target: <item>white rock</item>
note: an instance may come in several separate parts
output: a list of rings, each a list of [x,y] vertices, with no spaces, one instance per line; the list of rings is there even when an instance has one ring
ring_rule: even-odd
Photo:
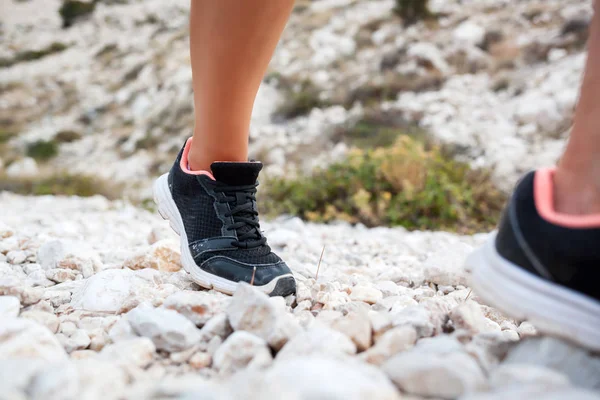
[[[44,271],[40,269],[41,270],[36,270],[31,272],[28,276],[28,281],[32,286],[36,286],[47,287],[53,286],[57,283],[54,281],[49,280],[46,275],[46,271]]]
[[[20,302],[18,298],[14,296],[0,296],[0,320],[7,318],[14,318],[18,316],[20,311]]]
[[[481,332],[494,331],[500,331],[500,326],[496,323],[490,320],[485,317],[481,308],[478,304],[473,301],[469,301],[462,304],[455,308],[450,312],[449,316],[453,324],[456,329],[463,329],[468,331],[472,334],[476,334]]]
[[[590,389],[596,389],[600,387],[600,358],[580,347],[567,341],[552,337],[548,337],[531,338],[518,342],[508,353],[503,362],[506,365],[515,364],[520,365],[525,364],[534,365],[551,369],[567,376],[574,386]]]
[[[7,261],[5,255],[9,252],[15,250],[19,250],[19,239],[15,236],[10,236],[10,237],[0,240],[0,254],[4,255],[3,261]]]
[[[472,45],[476,45],[482,42],[484,38],[485,34],[485,28],[482,27],[471,21],[467,20],[459,25],[452,33],[454,39]]]
[[[334,320],[330,327],[348,336],[357,347],[357,351],[362,352],[371,346],[372,338],[372,331],[369,318],[366,313],[358,312],[351,312],[344,317]]]
[[[533,365],[523,364],[508,364],[501,365],[490,374],[490,385],[493,389],[502,390],[512,385],[516,386],[533,385],[549,389],[569,386],[570,383],[568,377],[556,371],[546,368]]]
[[[64,290],[46,290],[42,296],[42,299],[51,302],[52,306],[57,307],[63,304],[69,303],[71,299],[71,292]]]
[[[156,283],[143,278],[135,272],[127,269],[120,270],[105,270],[97,273],[86,280],[84,285],[73,293],[71,304],[76,308],[90,311],[115,312],[120,311],[126,301],[130,296],[134,295],[144,287],[156,287]]]
[[[312,355],[275,363],[272,368],[266,371],[264,378],[264,385],[268,387],[281,388],[286,391],[286,398],[303,399],[339,399],[356,400],[371,399],[392,400],[401,399],[400,395],[384,374],[379,370],[371,366],[360,363],[353,360],[338,360],[316,355]]]
[[[23,318],[32,320],[41,324],[47,327],[52,333],[57,333],[59,325],[59,321],[58,317],[52,313],[34,310],[28,310],[21,313],[20,317]]]
[[[379,337],[380,337],[387,331],[392,328],[392,319],[389,313],[385,312],[377,312],[372,310],[368,312],[368,315],[373,333],[373,338],[376,342]]]
[[[14,251],[9,251],[6,255],[7,262],[10,264],[20,264],[24,263],[27,258],[27,253],[23,251],[17,250],[12,250]]]
[[[34,359],[38,359],[52,362],[65,360],[67,356],[59,341],[47,328],[34,321],[18,318],[3,318],[0,327],[0,359],[13,359],[17,358]]]
[[[400,294],[401,289],[399,285],[392,281],[380,281],[375,284],[376,288],[381,291],[384,296],[394,296]]]
[[[212,357],[210,354],[203,352],[198,352],[194,354],[193,354],[189,360],[188,362],[190,366],[197,370],[209,367],[212,363]]]
[[[89,347],[91,343],[91,339],[85,330],[78,329],[69,336],[60,333],[56,335],[58,339],[67,352],[71,353],[72,351],[85,349]]]
[[[529,322],[528,321],[524,321],[519,326],[518,325],[517,332],[521,338],[523,338],[537,335],[537,331],[533,325]]]
[[[307,330],[297,335],[284,346],[277,355],[277,361],[291,359],[305,355],[326,355],[333,358],[337,358],[355,354],[357,350],[355,344],[345,335],[337,331],[319,324],[315,324]]]
[[[42,269],[40,265],[36,263],[27,263],[29,264],[22,265],[23,272],[27,274],[27,275],[31,275],[32,273],[37,271],[41,271]]]
[[[485,389],[487,385],[485,375],[476,361],[460,349],[460,344],[447,340],[443,337],[439,337],[445,340],[435,340],[431,339],[424,345],[418,345],[412,349],[398,354],[390,359],[383,365],[383,369],[399,389],[410,394],[428,397],[438,397],[446,399],[452,399],[467,393]]]
[[[276,323],[273,329],[267,337],[267,342],[273,350],[278,351],[291,339],[303,331],[300,321],[291,314],[285,313],[281,313],[277,318]]]
[[[290,315],[286,315],[284,308],[286,304],[281,304],[279,307],[265,294],[247,284],[240,284],[235,292],[227,309],[227,315],[232,328],[237,331],[242,330],[252,333],[268,342],[270,346],[277,350],[281,348],[284,344],[302,330],[298,322]]]
[[[218,337],[223,340],[231,334],[233,330],[225,313],[221,313],[216,315],[206,322],[202,328],[200,332],[203,341],[209,341],[214,337]]]
[[[470,246],[453,240],[453,242],[442,244],[432,253],[428,255],[427,259],[423,263],[423,276],[426,281],[440,285],[455,286],[460,285],[467,286],[467,274],[464,267],[464,258],[474,249]]]
[[[420,42],[411,45],[407,51],[407,55],[412,58],[419,61],[424,61],[431,64],[435,68],[443,75],[449,74],[450,68],[445,60],[442,53],[434,44],[427,42]]]
[[[161,240],[153,244],[148,250],[144,250],[124,262],[123,267],[135,270],[149,268],[166,272],[175,272],[181,270],[181,265],[180,260],[181,256],[178,244],[168,239],[164,240]]]
[[[250,333],[242,331],[236,331],[226,339],[224,343],[218,348],[213,357],[213,365],[222,375],[228,375],[242,369],[262,368],[268,366],[272,361],[271,353],[266,342],[262,339]]]
[[[3,222],[0,221],[0,239],[4,239],[10,237],[14,235],[14,229],[9,226]]]
[[[79,383],[79,392],[77,398],[86,399],[94,399],[98,400],[105,399],[109,399],[113,400],[126,397],[124,392],[130,378],[124,369],[115,367],[115,364],[104,361],[96,357],[88,357],[90,358],[72,360],[77,372]]]
[[[118,343],[110,344],[104,347],[100,353],[101,358],[125,367],[132,366],[143,368],[147,367],[152,361],[156,348],[150,339],[143,337],[137,337],[137,338],[121,340]]]
[[[415,328],[419,337],[428,337],[433,335],[435,328],[431,320],[431,312],[420,306],[411,306],[404,309],[398,313],[392,316],[394,327],[409,325]]]
[[[471,394],[467,396],[461,397],[461,400],[504,400],[508,399],[513,400],[529,400],[533,399],[540,400],[599,400],[597,392],[573,388],[560,389],[552,388],[548,389],[543,387],[529,386],[522,387],[488,393]]]
[[[133,339],[137,337],[131,325],[126,317],[122,317],[111,327],[108,333],[109,337],[112,342],[116,343],[125,340]]]
[[[146,304],[142,304],[129,312],[126,317],[133,329],[138,335],[150,338],[154,343],[157,349],[172,352],[182,351],[190,347],[199,342],[201,338],[200,332],[193,323],[175,311],[161,308],[154,308]]]
[[[33,177],[37,176],[39,172],[36,161],[28,156],[24,158],[16,161],[9,165],[6,169],[6,174],[11,177]]]
[[[216,294],[200,291],[180,291],[171,295],[164,300],[163,307],[174,310],[186,317],[197,326],[202,326],[210,319],[224,310],[230,299]]]
[[[350,299],[356,301],[361,301],[365,302],[369,304],[375,304],[384,297],[380,290],[371,287],[365,286],[356,286],[351,288]]]
[[[46,271],[46,278],[57,283],[61,283],[72,280],[75,280],[79,272],[74,270],[69,269],[58,268],[54,269],[50,269]]]
[[[43,288],[37,287],[22,286],[22,282],[15,278],[0,278],[0,296],[5,296],[5,295],[17,297],[23,306],[28,306],[39,302],[44,292]]]
[[[96,251],[91,248],[87,243],[62,239],[60,240],[55,240],[44,243],[38,250],[37,257],[38,263],[46,270],[57,268],[76,270],[81,272],[84,278],[90,277],[94,272],[99,271],[102,267],[102,263]]]
[[[69,362],[57,364],[47,366],[37,374],[30,384],[28,390],[32,398],[41,399],[73,399],[77,398],[79,391],[79,380],[78,372],[74,364]]]
[[[415,329],[408,326],[401,327],[392,329],[384,333],[377,341],[374,346],[359,355],[360,359],[368,363],[379,366],[383,364],[388,359],[396,354],[411,348],[417,340],[417,335]]]

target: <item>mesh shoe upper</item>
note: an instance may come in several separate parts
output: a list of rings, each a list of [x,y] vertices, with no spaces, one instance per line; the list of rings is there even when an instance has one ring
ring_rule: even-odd
[[[262,167],[261,163],[254,162],[242,163],[214,163],[212,167],[215,180],[206,175],[193,175],[182,171],[180,165],[183,154],[182,148],[169,174],[168,181],[173,199],[181,215],[192,254],[199,267],[214,257],[225,257],[250,266],[263,266],[281,263],[287,270],[287,267],[277,255],[272,252],[260,230],[255,196],[258,174]],[[208,242],[216,238],[229,238],[229,240],[211,243],[208,252],[204,246],[202,253],[194,243]]]

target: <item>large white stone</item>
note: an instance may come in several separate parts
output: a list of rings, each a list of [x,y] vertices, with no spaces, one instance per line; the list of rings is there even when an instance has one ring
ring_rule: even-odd
[[[277,361],[282,360],[287,360],[306,355],[326,355],[333,358],[344,357],[355,354],[357,350],[355,344],[345,335],[337,331],[319,324],[315,323],[308,330],[304,331],[297,335],[284,346],[277,355]]]
[[[468,301],[468,302],[461,304],[450,312],[449,316],[456,330],[457,329],[463,329],[468,331],[472,334],[476,334],[481,332],[496,331],[500,331],[500,326],[496,323],[486,318],[484,315],[480,305],[472,301]]]
[[[60,239],[47,242],[42,245],[38,250],[37,256],[38,262],[44,270],[49,270],[58,268],[76,270],[82,273],[84,278],[88,278],[95,272],[102,268],[102,263],[98,254],[88,244],[84,242]]]
[[[20,302],[18,298],[14,296],[0,296],[0,319],[17,317],[19,315],[20,307]]]
[[[467,20],[459,25],[452,33],[454,39],[472,45],[476,45],[482,42],[484,38],[485,32],[485,28],[471,21]]]
[[[596,389],[600,388],[600,357],[594,355],[585,349],[564,340],[552,337],[536,337],[524,340],[516,344],[509,352],[504,360],[504,364],[508,365],[513,364],[528,364],[551,369],[567,376],[574,386],[592,389]]]
[[[246,369],[261,368],[269,365],[272,361],[271,353],[266,342],[262,339],[250,333],[243,331],[236,331],[226,339],[224,343],[218,348],[213,357],[213,365],[221,374],[228,375],[242,369]]]
[[[121,340],[118,343],[110,344],[104,347],[100,353],[100,357],[104,360],[118,364],[125,367],[133,366],[141,368],[147,367],[152,361],[156,348],[154,344],[149,338],[143,337],[137,337],[137,338]]]
[[[166,298],[163,304],[164,308],[175,310],[187,318],[197,326],[203,326],[209,319],[223,311],[230,299],[218,294],[201,291],[179,291]]]
[[[370,304],[375,304],[384,297],[381,291],[375,288],[366,286],[356,286],[351,288],[350,299],[356,301],[361,301]]]
[[[193,323],[183,316],[175,311],[161,308],[154,308],[146,304],[142,304],[129,312],[126,317],[133,329],[138,335],[150,338],[154,343],[157,349],[172,352],[182,351],[192,346],[200,341],[201,337],[200,332]]]
[[[286,344],[289,340],[302,331],[298,321],[290,315],[287,315],[285,311],[285,304],[278,304],[271,299],[265,294],[247,284],[240,284],[235,292],[227,309],[228,320],[235,331],[241,330],[250,332],[266,341],[277,351]]]
[[[600,396],[596,392],[574,388],[568,388],[562,389],[531,386],[523,386],[516,388],[510,388],[506,390],[501,390],[488,393],[471,394],[467,396],[461,397],[461,400],[530,400],[534,399],[539,400],[599,400]]]
[[[400,395],[382,371],[371,366],[352,360],[338,360],[316,355],[312,355],[275,363],[265,374],[264,383],[267,387],[282,388],[289,398],[300,399],[337,399],[358,400],[373,399],[384,400],[401,399]]]
[[[84,285],[73,293],[71,304],[75,308],[91,311],[114,312],[120,311],[126,301],[130,296],[134,295],[144,287],[157,287],[156,283],[141,276],[136,272],[144,272],[140,271],[134,272],[128,269],[121,269],[117,270],[109,269],[97,273],[86,280]]]
[[[388,359],[396,354],[411,348],[417,340],[417,335],[415,329],[409,326],[403,326],[389,330],[382,335],[373,346],[366,351],[360,354],[358,357],[368,363],[379,366],[383,364]]]
[[[487,385],[485,375],[476,361],[460,348],[460,344],[454,340],[448,340],[441,336],[439,340],[429,339],[424,345],[419,344],[412,349],[398,354],[390,359],[383,365],[383,369],[398,388],[405,392],[416,395],[428,397],[438,397],[446,399],[452,399],[467,393],[486,389]]]
[[[67,356],[61,344],[48,328],[34,321],[20,318],[3,318],[0,327],[0,359],[13,359],[17,358],[34,359],[40,359],[45,361],[56,362],[66,360]]]
[[[356,346],[358,351],[360,352],[365,350],[371,346],[372,338],[372,331],[369,318],[366,313],[360,312],[350,312],[345,316],[334,320],[331,325],[332,328],[346,335],[353,341]]]
[[[59,324],[59,319],[53,313],[35,310],[28,310],[21,313],[20,317],[23,318],[35,321],[47,327],[52,333],[57,333]]]
[[[435,327],[431,320],[431,313],[423,307],[419,306],[409,306],[392,316],[393,322],[392,321],[394,327],[407,325],[415,328],[419,337],[428,337],[434,334]]]
[[[523,364],[506,364],[501,365],[492,372],[489,378],[491,387],[496,390],[502,390],[511,386],[515,386],[534,385],[540,387],[545,387],[549,389],[569,386],[570,383],[568,377],[556,371],[546,368],[533,365]]]
[[[56,335],[56,336],[66,351],[70,353],[77,350],[81,350],[85,349],[89,347],[91,343],[91,338],[85,330],[81,329],[77,329],[69,335],[67,335],[60,333]]]

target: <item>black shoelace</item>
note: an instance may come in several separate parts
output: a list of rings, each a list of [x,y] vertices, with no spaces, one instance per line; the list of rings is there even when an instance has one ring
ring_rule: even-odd
[[[234,224],[225,225],[225,229],[231,231],[235,230],[238,237],[237,241],[232,241],[232,245],[239,248],[248,249],[256,248],[266,244],[266,238],[261,234],[258,216],[258,212],[254,206],[256,199],[256,190],[258,183],[250,185],[236,186],[222,185],[218,186],[214,191],[224,193],[226,196],[218,201],[222,203],[229,203],[232,209],[224,215],[233,217]]]

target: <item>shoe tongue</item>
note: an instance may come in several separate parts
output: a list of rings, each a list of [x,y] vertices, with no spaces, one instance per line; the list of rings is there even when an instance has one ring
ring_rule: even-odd
[[[213,175],[217,181],[233,186],[244,185],[250,185],[256,183],[259,173],[263,166],[261,162],[215,162],[211,164],[211,168]]]

